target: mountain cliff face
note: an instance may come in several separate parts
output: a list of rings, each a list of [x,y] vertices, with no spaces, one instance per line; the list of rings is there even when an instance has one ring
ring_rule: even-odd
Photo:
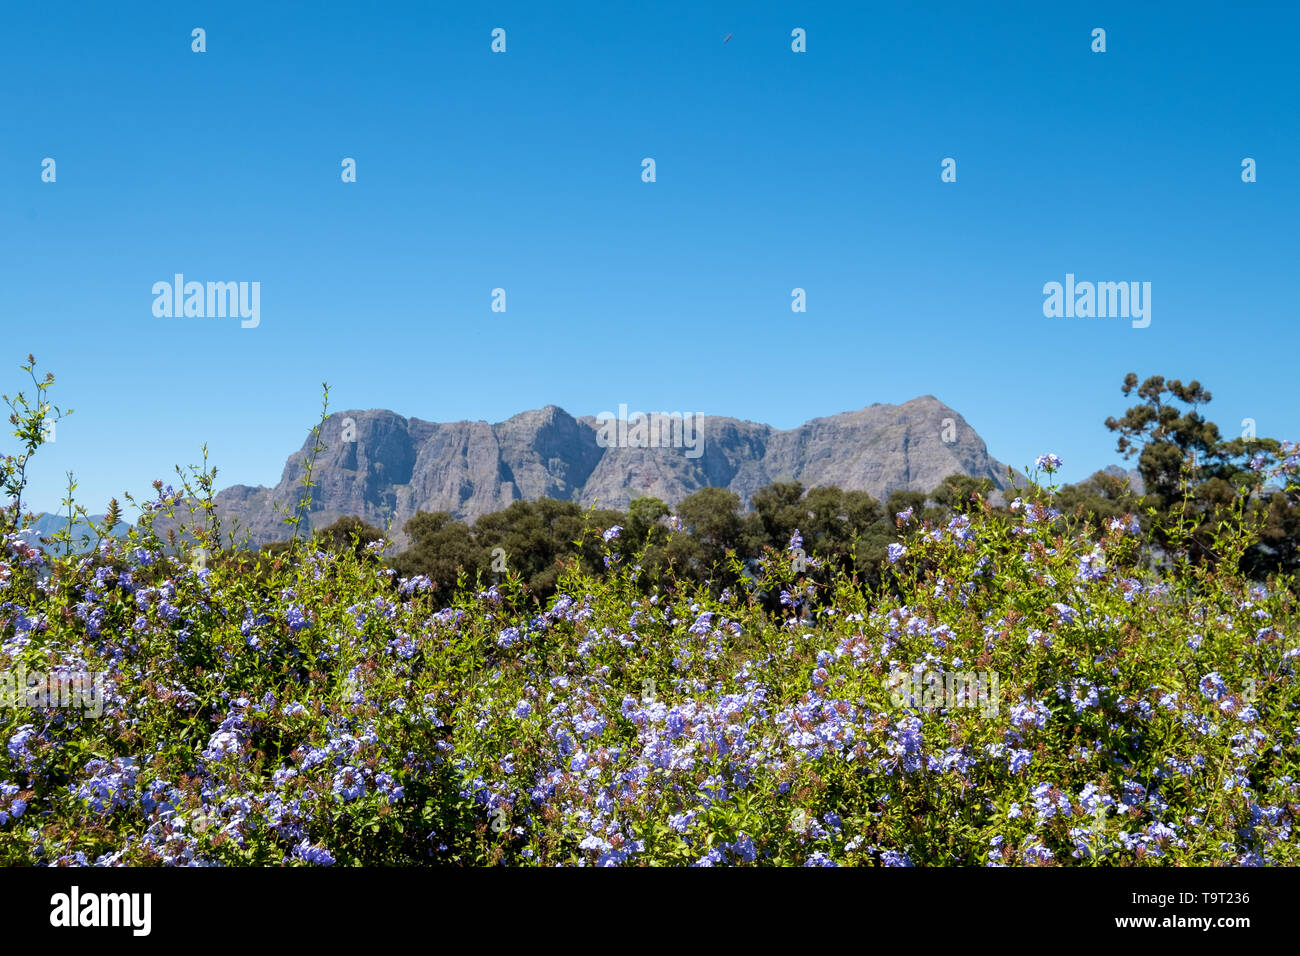
[[[524,412],[500,423],[472,422],[438,423],[403,417],[386,410],[337,412],[324,422],[315,469],[310,524],[319,529],[348,514],[383,528],[391,519],[393,540],[406,545],[401,526],[418,511],[447,511],[466,521],[506,507],[515,500],[550,497],[623,510],[634,497],[655,496],[672,505],[704,486],[721,486],[737,493],[746,507],[753,492],[776,480],[799,480],[807,487],[834,485],[847,490],[864,490],[881,500],[895,489],[930,491],[955,472],[992,479],[997,488],[1008,488],[1006,467],[989,456],[985,443],[958,413],[931,396],[924,396],[897,406],[881,404],[810,421],[789,431],[731,418],[700,416],[697,435],[676,433],[678,447],[672,447],[667,426],[645,447],[607,447],[614,426],[591,417],[575,418],[556,406]],[[312,447],[311,437],[291,456],[274,488],[233,486],[216,495],[217,510],[226,524],[234,518],[257,544],[288,538],[283,509],[299,499],[305,461]]]

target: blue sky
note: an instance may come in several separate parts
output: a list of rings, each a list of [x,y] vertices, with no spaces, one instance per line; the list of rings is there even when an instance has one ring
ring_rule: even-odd
[[[68,469],[92,512],[126,489],[140,496],[208,446],[220,483],[272,484],[319,414],[321,380],[331,383],[333,409],[382,407],[428,420],[496,420],[552,402],[579,416],[613,408],[691,410],[792,427],[809,418],[932,393],[962,413],[1000,459],[1019,467],[1046,450],[1063,456],[1069,481],[1118,459],[1103,420],[1128,405],[1118,389],[1125,373],[1201,379],[1216,396],[1207,413],[1230,433],[1251,416],[1262,436],[1300,438],[1294,390],[1300,179],[1295,4],[797,4],[755,3],[483,4],[6,4],[0,14],[0,330],[0,391],[15,392],[28,351],[57,376],[55,403],[76,408],[36,459],[30,503],[55,510]],[[1081,280],[1152,282],[1152,321],[1044,318],[1042,286],[1069,273]],[[154,317],[152,285],[180,271],[190,280],[261,282],[261,321]],[[957,159],[957,183],[939,182],[942,158]],[[340,182],[342,158],[357,159],[358,182]],[[807,313],[790,312],[792,288],[807,289]],[[493,27],[507,30],[507,53],[489,51]],[[1092,28],[1107,29],[1107,53],[1090,51]],[[1242,158],[1257,160],[1258,182],[1241,182]],[[207,30],[207,53],[191,52],[192,28]],[[41,183],[42,158],[57,160],[57,182]],[[642,158],[656,159],[657,183],[641,182]],[[807,53],[790,51],[793,28],[807,30]],[[489,310],[495,287],[506,289],[507,312]]]

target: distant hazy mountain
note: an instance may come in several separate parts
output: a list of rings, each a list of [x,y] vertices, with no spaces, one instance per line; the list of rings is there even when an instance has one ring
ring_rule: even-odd
[[[1139,495],[1145,494],[1145,483],[1140,473],[1136,468],[1127,469],[1119,465],[1111,465],[1101,470],[1121,480],[1128,478],[1130,490]]]
[[[753,492],[776,480],[799,480],[807,487],[835,485],[847,490],[864,490],[881,500],[895,489],[931,491],[948,475],[958,473],[990,478],[998,489],[1008,487],[1006,466],[989,456],[985,443],[957,412],[928,394],[900,405],[882,404],[809,421],[789,431],[727,417],[701,416],[698,425],[702,443],[692,450],[690,431],[680,447],[609,447],[612,427],[591,417],[576,418],[556,406],[521,413],[503,422],[430,422],[382,410],[337,412],[324,422],[321,439],[327,447],[316,459],[310,522],[315,527],[326,526],[341,516],[355,515],[382,528],[391,517],[394,537],[404,543],[401,526],[418,511],[446,511],[469,521],[521,499],[551,497],[622,509],[635,497],[655,496],[673,505],[706,485],[736,491],[746,507]],[[310,435],[302,448],[289,456],[279,483],[272,488],[236,485],[215,496],[225,533],[233,517],[257,544],[288,538],[282,508],[299,499],[304,463],[313,445]]]
[[[49,537],[61,531],[68,523],[67,516],[43,512],[36,516],[36,520],[30,526],[40,537]],[[90,549],[98,538],[98,532],[85,522],[79,521],[73,525],[71,533],[71,545],[74,553],[80,553]],[[123,537],[130,531],[130,525],[123,522],[114,527],[114,537]],[[106,519],[103,514],[89,516],[92,521],[101,524]],[[83,545],[82,535],[88,535],[90,540]]]

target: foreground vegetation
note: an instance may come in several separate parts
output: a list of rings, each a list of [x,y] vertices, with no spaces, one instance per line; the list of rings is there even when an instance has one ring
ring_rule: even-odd
[[[0,568],[0,670],[48,675],[103,674],[103,714],[41,702],[0,711],[0,862],[10,864],[1009,865],[1300,864],[1293,828],[1300,805],[1300,704],[1296,696],[1297,612],[1293,578],[1277,567],[1261,578],[1257,561],[1272,502],[1263,482],[1280,479],[1294,500],[1297,448],[1276,444],[1224,478],[1227,495],[1200,500],[1191,480],[1156,490],[1166,497],[1146,513],[1070,508],[1050,479],[1060,462],[1044,455],[1016,498],[996,508],[973,488],[940,511],[924,499],[886,517],[895,532],[880,561],[804,539],[808,526],[763,552],[748,577],[735,547],[703,556],[692,549],[719,543],[676,514],[613,525],[592,515],[542,596],[514,566],[496,582],[462,573],[447,596],[426,573],[403,574],[383,561],[384,539],[293,536],[275,555],[221,554],[208,475],[178,494],[162,488],[125,540],[108,533],[121,518],[114,504],[93,553],[58,555],[58,541],[38,550],[22,528],[20,504],[27,459],[39,445],[45,391],[14,409],[24,453],[6,464],[7,514]],[[927,683],[915,695],[899,694],[898,673],[981,674],[985,695],[957,701]],[[191,544],[158,537],[155,518],[197,506]],[[802,488],[783,515],[846,522],[803,507]]]

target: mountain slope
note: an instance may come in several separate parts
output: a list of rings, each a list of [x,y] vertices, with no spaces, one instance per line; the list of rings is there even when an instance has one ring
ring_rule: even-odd
[[[983,439],[953,410],[929,394],[899,405],[880,404],[809,421],[789,431],[734,418],[706,416],[698,420],[702,443],[695,458],[687,447],[600,447],[600,423],[593,417],[575,418],[556,406],[523,412],[501,423],[471,422],[435,423],[382,410],[351,410],[330,415],[322,427],[323,450],[315,462],[311,525],[320,528],[347,514],[383,527],[391,518],[394,538],[402,543],[401,526],[418,511],[447,511],[466,521],[506,507],[515,500],[552,497],[623,510],[634,497],[653,495],[672,505],[701,488],[716,485],[736,492],[746,506],[752,493],[775,480],[799,480],[807,487],[831,485],[868,492],[881,500],[896,489],[930,491],[955,471],[992,480],[997,488],[1009,488],[1006,467],[989,455]],[[312,446],[312,438],[290,456],[275,488],[234,486],[218,493],[215,504],[224,522],[236,519],[256,544],[287,538],[282,509],[299,499],[304,463]],[[343,440],[353,427],[355,441]]]

